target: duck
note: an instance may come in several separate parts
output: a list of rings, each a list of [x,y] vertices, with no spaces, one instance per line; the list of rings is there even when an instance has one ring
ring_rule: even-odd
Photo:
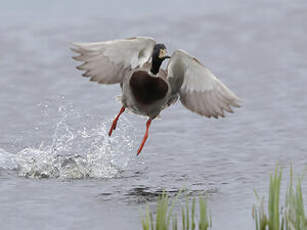
[[[119,39],[100,42],[80,43],[78,42],[72,43],[71,50],[79,55],[72,58],[82,63],[75,68],[85,72],[81,75],[88,78],[92,81],[102,84],[120,84],[122,93],[120,100],[122,106],[119,112],[113,121],[108,134],[110,137],[116,128],[120,116],[127,109],[136,114],[148,117],[145,134],[137,151],[137,156],[140,154],[149,135],[149,129],[152,121],[159,116],[160,112],[180,100],[184,107],[193,112],[208,118],[214,117],[215,118],[225,117],[225,111],[233,114],[233,107],[240,107],[241,99],[234,93],[205,66],[198,59],[181,49],[177,49],[169,57],[165,44],[156,42],[153,38],[140,36],[124,39]],[[166,69],[161,68],[162,63],[166,60],[168,60]]]

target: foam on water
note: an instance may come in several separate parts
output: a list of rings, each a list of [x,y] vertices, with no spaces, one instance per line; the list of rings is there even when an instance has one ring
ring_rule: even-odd
[[[15,160],[15,155],[4,150],[5,149],[0,148],[0,169],[11,170],[18,168]]]
[[[47,144],[41,143],[39,147],[28,147],[23,149],[15,154],[0,149],[0,168],[8,170],[16,170],[19,176],[38,178],[76,178],[76,179],[88,177],[93,178],[109,178],[117,176],[121,171],[127,167],[129,161],[135,154],[135,149],[133,149],[134,137],[130,135],[134,133],[132,127],[124,116],[121,117],[120,125],[117,128],[112,137],[109,137],[107,132],[109,127],[106,127],[106,123],[110,126],[110,122],[102,122],[92,129],[85,126],[81,129],[76,129],[68,123],[73,113],[67,113],[67,110],[58,109],[64,114],[57,124],[52,139],[51,144]]]

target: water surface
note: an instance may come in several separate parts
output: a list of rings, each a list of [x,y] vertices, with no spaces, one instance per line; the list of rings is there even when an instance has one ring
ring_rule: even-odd
[[[297,172],[302,172],[307,163],[307,127],[306,123],[307,111],[307,77],[306,15],[307,5],[304,1],[222,1],[214,2],[196,1],[192,4],[185,1],[170,2],[158,1],[147,2],[141,1],[90,1],[56,1],[48,2],[35,0],[24,2],[14,1],[3,1],[0,11],[0,48],[1,52],[0,65],[1,72],[0,85],[0,215],[2,229],[140,229],[140,214],[145,201],[152,202],[163,189],[173,193],[185,187],[193,194],[208,193],[214,229],[253,229],[251,210],[254,199],[253,188],[263,194],[267,192],[268,176],[278,162],[286,168],[292,162]],[[180,103],[162,112],[161,117],[152,123],[149,139],[140,157],[136,157],[136,151],[145,131],[145,119],[128,113],[121,118],[112,138],[106,136],[113,117],[121,108],[114,96],[121,94],[119,85],[105,86],[89,82],[74,68],[76,64],[71,58],[70,41],[97,41],[138,35],[151,36],[167,45],[169,52],[181,48],[196,56],[243,99],[243,107],[223,119],[206,119],[187,111]],[[304,195],[307,187],[306,180],[304,184]]]

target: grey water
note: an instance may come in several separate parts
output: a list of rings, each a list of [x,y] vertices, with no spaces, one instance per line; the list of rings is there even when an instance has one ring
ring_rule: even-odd
[[[141,216],[146,203],[154,204],[157,196],[163,190],[173,193],[185,188],[193,195],[207,195],[209,207],[213,220],[213,229],[254,229],[251,208],[256,201],[253,190],[262,195],[267,195],[269,175],[278,163],[287,170],[291,163],[296,173],[302,173],[307,164],[307,76],[307,47],[306,43],[307,1],[279,1],[275,0],[247,1],[133,1],[85,1],[77,0],[31,1],[3,0],[0,9],[0,211],[1,229],[141,229]],[[206,119],[190,112],[179,103],[162,112],[161,118],[153,121],[149,138],[140,156],[136,158],[136,152],[145,131],[145,119],[126,112],[121,118],[113,136],[109,139],[107,132],[112,120],[122,106],[114,98],[121,93],[118,85],[105,86],[90,82],[75,69],[76,63],[71,58],[70,43],[74,41],[97,41],[137,36],[150,36],[166,44],[170,53],[176,49],[183,49],[194,55],[243,100],[243,106],[223,119]],[[303,180],[303,193],[307,196],[307,182]]]

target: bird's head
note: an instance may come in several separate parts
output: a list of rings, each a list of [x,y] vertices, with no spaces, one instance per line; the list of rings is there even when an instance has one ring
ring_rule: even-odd
[[[161,43],[159,43],[154,46],[152,56],[152,66],[151,71],[153,74],[157,74],[162,63],[165,59],[169,58],[171,57],[167,55],[167,50],[165,45]]]
[[[155,45],[153,50],[153,54],[152,55],[153,59],[158,59],[162,61],[168,58],[169,58],[171,57],[167,55],[167,49],[165,45],[161,43],[159,43]]]

